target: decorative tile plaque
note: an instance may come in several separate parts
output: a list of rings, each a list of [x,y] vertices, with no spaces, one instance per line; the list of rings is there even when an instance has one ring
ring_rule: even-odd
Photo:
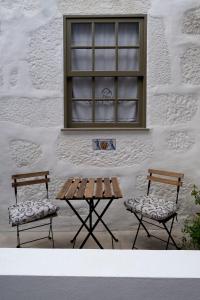
[[[116,139],[94,139],[93,138],[92,143],[93,150],[116,150]]]

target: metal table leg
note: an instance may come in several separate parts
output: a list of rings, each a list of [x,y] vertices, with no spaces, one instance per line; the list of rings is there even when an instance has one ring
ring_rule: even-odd
[[[66,201],[70,207],[79,219],[83,225],[87,230],[89,232],[89,236],[91,235],[97,244],[101,249],[103,249],[102,245],[99,242],[93,233],[93,227],[90,228],[84,221],[82,218],[75,209],[72,205],[69,200],[66,199]],[[89,217],[90,219],[90,214],[92,214],[92,209],[89,213]],[[85,239],[84,241],[86,242]]]
[[[118,241],[118,240],[111,231],[108,227],[103,220],[104,219],[100,219],[100,221],[104,226],[110,235],[111,235],[112,239],[114,239],[117,243]],[[93,210],[97,217],[99,218],[99,214],[97,213],[95,209]]]
[[[86,226],[83,224],[86,224],[89,218],[90,214],[90,212],[88,215],[81,226],[80,227],[79,229],[71,241],[71,243],[75,243],[74,242],[84,226]],[[100,200],[101,199],[98,199],[94,206],[94,210],[95,208],[98,204]],[[89,206],[89,200],[86,200],[88,204]]]
[[[102,218],[100,221],[106,229],[111,236],[111,238],[115,240],[117,243],[118,241],[118,240],[111,231],[108,227],[103,220]],[[74,242],[76,239],[78,235],[84,226],[84,225],[83,223],[79,229],[76,234],[71,241],[71,243],[75,243]],[[99,198],[94,205],[94,201],[93,204],[93,211],[99,219],[99,215],[95,209],[98,204],[100,200]],[[88,221],[89,217],[89,215],[88,215],[85,220],[84,223],[86,223]],[[86,200],[89,206],[90,206],[90,204],[91,200]]]
[[[92,231],[88,230],[89,232],[85,239],[82,243],[80,247],[80,248],[84,248],[83,247],[87,241],[90,235],[94,236],[93,235],[93,232],[95,228],[102,219],[103,216],[108,208],[111,204],[113,200],[114,199],[110,199],[110,200],[107,204],[102,212],[99,216],[97,220],[93,226],[92,226],[91,230]]]

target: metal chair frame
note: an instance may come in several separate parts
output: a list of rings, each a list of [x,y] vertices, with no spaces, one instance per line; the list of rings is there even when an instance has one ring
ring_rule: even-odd
[[[175,217],[177,220],[177,212],[176,212],[167,218],[166,219],[158,220],[144,216],[141,214],[132,211],[131,209],[127,208],[127,210],[134,214],[137,219],[139,222],[137,230],[133,244],[132,249],[138,249],[135,246],[141,225],[147,234],[147,237],[153,237],[166,243],[166,250],[168,249],[169,245],[173,245],[175,248],[179,250],[180,248],[176,243],[173,237],[172,236],[172,231],[174,223]],[[150,191],[151,181],[154,181],[166,184],[176,185],[177,186],[176,193],[176,205],[178,202],[179,193],[180,189],[180,186],[182,186],[182,179],[184,176],[184,174],[180,173],[165,171],[161,170],[149,169],[148,171],[149,175],[147,177],[148,181],[147,196],[149,195]],[[162,229],[166,231],[168,235],[168,236],[167,240],[162,239],[157,236],[150,234],[146,227],[143,223],[146,223]],[[159,223],[160,224],[162,224],[162,226],[156,224],[151,222],[147,221],[149,219]],[[171,219],[171,223],[169,228],[168,229],[167,224]],[[169,179],[169,177],[174,177],[177,179],[175,180]],[[152,176],[152,174],[156,174],[156,176]]]
[[[47,238],[52,241],[52,248],[54,248],[54,239],[52,225],[52,220],[56,215],[57,214],[52,214],[52,215],[36,220],[31,221],[24,224],[16,225],[17,231],[17,244],[16,248],[20,248],[22,244],[23,245],[26,244]],[[45,183],[46,189],[46,196],[48,200],[49,198],[48,187],[48,183],[51,179],[47,176],[49,175],[49,171],[44,171],[40,172],[28,173],[12,175],[13,182],[12,183],[12,187],[14,188],[16,205],[18,202],[18,187],[36,184],[41,184]],[[49,225],[49,229],[48,236],[46,236],[39,238],[31,240],[26,241],[21,243],[20,238],[20,232],[26,231],[30,229],[33,229],[45,226],[46,226]],[[49,219],[49,222],[39,225],[29,227],[22,229],[19,228],[29,223],[38,222],[44,220],[46,220]],[[29,178],[32,180],[25,180],[21,181],[20,179],[24,179],[25,178]],[[41,176],[45,178],[39,179],[37,178]]]

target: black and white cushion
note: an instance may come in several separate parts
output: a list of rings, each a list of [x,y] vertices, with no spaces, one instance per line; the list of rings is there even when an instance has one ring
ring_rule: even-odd
[[[174,214],[177,210],[178,208],[176,203],[172,201],[167,200],[158,198],[153,196],[140,196],[142,197],[137,197],[128,199],[124,201],[125,206],[133,212],[139,213],[144,216],[152,219],[161,221],[169,217]]]
[[[9,220],[13,227],[14,226],[24,224],[30,222],[44,218],[48,216],[56,214],[59,208],[55,205],[51,203],[48,199],[43,199],[45,200],[40,200],[34,201],[30,200],[18,203],[18,204],[13,205],[8,208],[9,212]]]

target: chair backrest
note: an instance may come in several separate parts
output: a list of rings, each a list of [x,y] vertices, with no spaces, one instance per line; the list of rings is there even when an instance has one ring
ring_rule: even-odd
[[[50,180],[49,176],[48,178],[49,172],[50,171],[44,171],[40,172],[27,173],[12,175],[12,181],[13,179],[12,186],[15,190],[15,194],[16,204],[17,202],[17,188],[20,187],[25,186],[39,184],[43,184],[43,182],[46,186],[47,197],[48,199],[48,183]],[[28,177],[28,181],[23,179],[27,179]]]
[[[181,187],[183,183],[182,179],[183,181],[184,174],[182,173],[173,172],[169,171],[153,169],[149,169],[148,171],[149,175],[147,176],[148,182],[148,186],[147,195],[149,195],[151,181],[153,181],[165,184],[173,185],[177,187],[176,202],[176,203],[178,202],[178,198],[180,187]]]

